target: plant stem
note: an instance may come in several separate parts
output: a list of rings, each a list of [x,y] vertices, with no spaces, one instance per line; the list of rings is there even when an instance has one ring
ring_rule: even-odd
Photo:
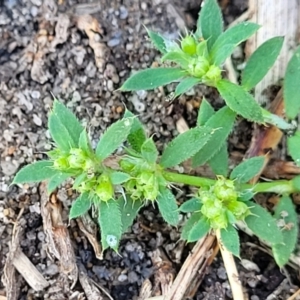
[[[232,294],[234,300],[243,300],[245,299],[242,286],[240,281],[239,278],[238,273],[234,259],[232,253],[227,250],[222,243],[220,234],[220,230],[217,230],[216,233],[217,238],[220,248],[221,253],[226,271],[231,288]]]
[[[288,194],[296,192],[300,192],[300,183],[299,177],[296,177],[292,180],[276,180],[268,182],[264,182],[258,183],[254,185],[246,184],[242,184],[241,187],[243,189],[252,189],[255,193],[262,192],[271,192],[279,194]],[[177,183],[185,184],[193,186],[201,187],[206,186],[212,186],[217,180],[212,179],[184,174],[177,173],[169,171],[163,171],[163,175],[166,180],[170,182]]]
[[[287,122],[282,118],[276,115],[271,113],[265,109],[261,108],[264,119],[265,122],[273,125],[284,131],[295,131],[297,128],[297,124],[295,123],[289,123]]]

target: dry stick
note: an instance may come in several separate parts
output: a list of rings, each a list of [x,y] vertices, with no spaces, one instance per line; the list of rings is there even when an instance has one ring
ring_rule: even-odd
[[[234,259],[233,254],[226,249],[222,243],[220,232],[220,230],[216,230],[216,236],[220,247],[220,251],[222,256],[228,279],[230,284],[231,289],[233,298],[235,300],[243,300],[245,299],[241,282],[239,279],[238,273]]]

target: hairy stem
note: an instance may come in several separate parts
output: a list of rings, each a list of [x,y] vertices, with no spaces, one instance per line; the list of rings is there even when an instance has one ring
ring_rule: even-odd
[[[258,183],[254,185],[246,184],[242,184],[242,189],[251,189],[255,192],[271,192],[279,194],[288,194],[296,192],[300,192],[300,178],[296,177],[295,179],[291,180],[276,180],[268,182],[264,182]],[[209,186],[213,185],[217,181],[212,179],[184,174],[177,173],[169,171],[163,171],[164,178],[170,182],[176,183],[180,183],[198,187]]]

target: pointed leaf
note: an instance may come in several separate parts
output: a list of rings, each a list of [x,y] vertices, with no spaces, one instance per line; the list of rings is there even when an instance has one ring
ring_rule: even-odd
[[[261,171],[264,165],[265,157],[263,156],[256,156],[258,157],[253,157],[246,160],[241,163],[233,169],[230,175],[230,179],[235,180],[233,179],[237,179],[239,183],[246,183]]]
[[[84,129],[81,133],[79,139],[79,148],[83,150],[86,154],[92,154],[93,152],[90,140],[88,136],[88,134],[86,130]]]
[[[178,208],[175,197],[174,196],[171,191],[165,188],[164,188],[160,190],[160,194],[157,198],[157,202],[159,210],[164,220],[171,225],[177,226],[175,225],[177,225],[179,221],[179,217]]]
[[[230,252],[237,257],[240,257],[240,246],[239,237],[236,229],[230,224],[229,223],[226,229],[221,229],[221,240],[226,249]]]
[[[288,263],[290,256],[296,247],[299,227],[298,224],[298,219],[296,211],[291,198],[287,196],[283,196],[280,200],[276,207],[274,216],[277,220],[277,224],[281,230],[283,237],[283,243],[273,245],[272,249],[276,263],[281,267]]]
[[[284,102],[285,112],[286,116],[290,119],[294,119],[300,111],[300,103],[299,99],[300,91],[300,83],[299,85],[300,77],[300,45],[294,53],[288,64],[285,75],[284,80],[283,88],[284,94]]]
[[[299,165],[300,167],[300,131],[297,131],[294,135],[287,138],[287,146],[289,155],[290,155],[298,167]]]
[[[272,215],[259,205],[253,202],[249,202],[245,203],[250,207],[251,214],[245,218],[245,222],[251,231],[260,238],[270,243],[283,243],[283,237],[281,232],[278,227],[275,219],[271,216]]]
[[[237,45],[246,40],[257,31],[261,27],[257,24],[248,22],[243,22],[228,29],[217,38],[211,49],[210,54],[212,64],[219,66],[231,55]]]
[[[69,152],[71,149],[76,147],[76,144],[74,140],[70,134],[70,130],[67,128],[65,126],[61,121],[57,115],[52,112],[51,112],[48,119],[48,126],[50,133],[51,136],[54,141],[59,149],[65,152]]]
[[[205,125],[206,122],[212,117],[215,112],[213,108],[208,101],[204,98],[203,99],[200,106],[197,119],[197,126],[201,126]]]
[[[128,79],[125,82],[120,89],[122,91],[147,90],[151,90],[178,80],[187,75],[187,73],[181,69],[177,68],[166,68],[160,67],[162,68],[156,68],[146,69],[138,72],[134,74]]]
[[[147,162],[151,164],[156,162],[158,157],[158,151],[154,142],[152,138],[148,138],[143,144],[141,148],[141,152],[142,156]]]
[[[106,202],[100,200],[98,207],[99,211],[98,222],[100,226],[101,234],[101,240],[103,251],[109,247],[117,251],[118,247],[122,233],[122,223],[121,214],[120,210],[119,203],[113,199]]]
[[[53,164],[51,161],[43,160],[31,164],[24,167],[20,170],[19,170],[15,176],[12,184],[28,183],[33,182],[38,182],[49,179],[53,176],[60,172],[59,171],[53,168]]]
[[[114,123],[109,127],[108,128],[101,138],[97,145],[96,150],[96,154],[98,158],[103,160],[113,153],[126,139],[130,132],[132,124],[133,124],[133,119],[131,118],[125,118]]]
[[[82,126],[74,114],[65,106],[60,102],[57,100],[55,100],[53,106],[53,114],[55,114],[58,118],[63,126],[64,127],[66,128],[76,147],[78,146],[78,143],[80,135],[84,128]]]
[[[210,50],[217,39],[223,31],[223,22],[221,10],[216,0],[205,0],[200,12],[198,21],[197,22],[197,34],[201,32],[204,39],[207,40],[208,49]]]
[[[219,151],[211,158],[208,161],[208,163],[215,175],[221,175],[225,177],[227,177],[229,165],[228,159],[229,161],[227,147],[227,143],[225,142],[221,147]]]
[[[193,242],[197,241],[203,237],[208,233],[210,229],[210,225],[207,219],[203,216],[198,221],[192,228],[189,233],[188,238],[188,242]]]
[[[246,66],[242,72],[241,77],[241,84],[245,90],[249,90],[253,88],[258,83],[259,83],[268,72],[274,64],[279,54],[283,44],[283,37],[275,37],[268,40],[257,48],[253,54],[252,54],[247,62]]]
[[[66,173],[61,172],[57,173],[53,176],[50,179],[48,183],[47,188],[48,194],[50,194],[59,186],[66,180],[72,176],[72,174],[70,173]]]
[[[177,85],[177,86],[175,90],[175,96],[173,97],[178,97],[178,96],[187,92],[188,91],[198,83],[202,82],[201,81],[201,79],[193,77],[188,77],[184,79]]]
[[[231,109],[225,106],[217,112],[205,123],[205,127],[209,127],[215,129],[210,139],[204,147],[198,151],[192,159],[193,166],[198,166],[203,164],[212,158],[221,148],[227,138],[233,127],[236,115]]]
[[[143,144],[146,139],[146,135],[144,127],[138,118],[132,113],[128,110],[126,110],[124,116],[124,118],[133,118],[133,123],[129,134],[127,138],[132,148],[136,151],[140,153],[142,144]]]
[[[133,201],[130,196],[126,195],[126,199],[125,200],[123,196],[116,201],[118,201],[121,213],[122,225],[123,229],[122,227],[123,232],[127,231],[129,227],[131,227],[134,221],[137,216],[139,211],[143,204],[139,201]]]
[[[261,109],[259,105],[252,96],[241,87],[237,85],[226,80],[220,80],[217,84],[217,88],[222,97],[226,103],[231,109],[245,118],[251,121],[262,123],[264,121]]]
[[[197,198],[193,198],[189,200],[184,202],[180,207],[179,210],[184,213],[194,212],[196,211],[200,211],[202,206],[202,205],[199,199]]]
[[[181,238],[183,240],[188,240],[188,239],[190,232],[195,225],[203,216],[200,212],[195,212],[197,213],[193,213],[189,219],[187,220],[182,229]]]
[[[166,51],[165,38],[161,35],[158,33],[148,29],[146,27],[147,33],[151,41],[158,50],[162,53],[166,53]]]
[[[70,220],[71,219],[76,218],[84,214],[90,209],[91,205],[91,201],[89,193],[85,192],[87,193],[82,193],[72,204],[69,215]]]
[[[188,54],[184,53],[181,49],[176,49],[175,51],[171,51],[166,53],[161,59],[162,62],[169,61],[173,62],[179,65],[181,68],[186,69],[187,69],[190,63],[191,58]]]
[[[132,177],[128,174],[123,172],[115,171],[110,174],[111,183],[115,185],[118,185],[123,183],[129,180]]]
[[[202,148],[209,140],[214,133],[210,128],[204,127],[197,127],[189,130],[177,136],[172,142],[168,144],[162,155],[160,164],[165,168],[169,168],[179,164],[184,161],[191,157]]]

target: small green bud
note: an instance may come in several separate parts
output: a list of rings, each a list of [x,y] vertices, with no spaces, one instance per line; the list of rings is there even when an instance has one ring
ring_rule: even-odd
[[[205,75],[205,79],[209,81],[218,82],[220,79],[221,81],[221,69],[218,67],[214,65],[211,65],[207,71]]]
[[[148,185],[152,183],[150,182],[154,182],[153,181],[154,174],[152,172],[146,171],[144,171],[137,176],[137,180],[138,184],[144,185]]]
[[[223,229],[227,228],[228,224],[228,220],[225,211],[224,211],[221,213],[213,219],[211,220],[210,224],[213,229]]]
[[[135,165],[127,160],[124,159],[120,161],[119,164],[122,170],[126,172],[129,172],[133,170],[135,166]]]
[[[227,209],[232,212],[232,213],[237,220],[242,220],[247,217],[250,213],[250,209],[249,208],[245,203],[238,201],[232,201],[227,205]]]
[[[237,200],[238,194],[235,188],[234,183],[232,180],[226,180],[223,178],[219,178],[213,188],[213,192],[221,201],[228,202]]]
[[[75,169],[84,169],[85,165],[86,158],[87,158],[85,154],[81,149],[76,148],[70,150],[70,154],[68,158],[68,162],[70,166],[70,168]]]
[[[209,64],[208,60],[203,57],[200,57],[200,56],[191,61],[188,68],[188,71],[192,76],[197,77],[202,77],[205,75],[209,68]]]
[[[212,198],[204,203],[201,209],[201,213],[209,219],[212,219],[216,217],[222,213],[223,209],[223,205],[221,201],[215,197],[216,198]]]
[[[198,56],[202,56],[203,57],[208,58],[209,54],[208,56],[207,41],[205,40],[199,43],[198,44],[196,50]]]
[[[181,42],[181,47],[183,51],[184,52],[190,55],[192,55],[196,54],[197,43],[196,42],[193,36],[189,35],[188,35],[182,39]]]
[[[104,174],[102,174],[98,179],[98,185],[95,189],[95,192],[97,195],[101,200],[101,201],[105,201],[105,202],[113,198],[113,192],[114,194],[113,186],[108,175]]]
[[[70,167],[68,160],[68,158],[64,156],[61,156],[54,160],[53,165],[54,168],[58,170],[65,171],[67,171]]]

